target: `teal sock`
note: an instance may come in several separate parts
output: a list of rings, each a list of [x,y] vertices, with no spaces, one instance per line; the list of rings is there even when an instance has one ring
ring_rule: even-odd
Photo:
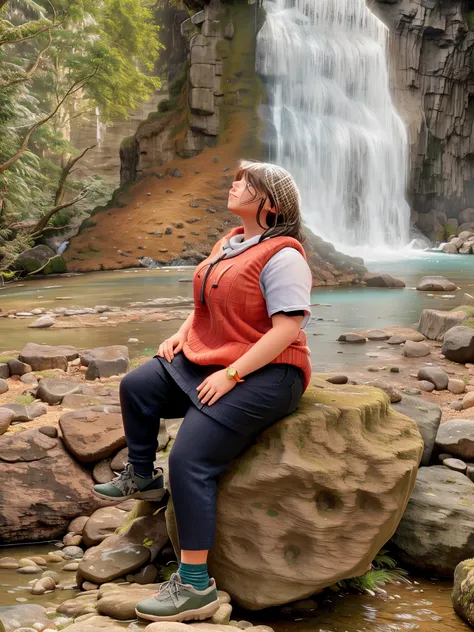
[[[209,587],[210,579],[208,573],[207,564],[187,564],[181,562],[179,568],[178,572],[181,578],[182,584],[190,584],[197,590],[201,591],[206,589]]]

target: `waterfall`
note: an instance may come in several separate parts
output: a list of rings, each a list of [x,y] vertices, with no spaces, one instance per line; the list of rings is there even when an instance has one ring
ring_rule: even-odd
[[[266,18],[257,38],[257,70],[268,88],[268,134],[269,160],[282,165],[292,173],[301,191],[305,224],[314,232],[343,247],[401,248],[409,242],[409,208],[405,199],[408,159],[406,130],[391,101],[387,65],[387,29],[366,6],[364,0],[277,0],[265,2]]]

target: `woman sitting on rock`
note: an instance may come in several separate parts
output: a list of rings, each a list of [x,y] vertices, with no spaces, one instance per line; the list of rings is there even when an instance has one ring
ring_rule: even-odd
[[[95,485],[94,490],[100,498],[158,500],[164,495],[163,471],[154,468],[160,419],[184,417],[169,457],[169,476],[181,552],[179,571],[161,589],[160,595],[137,603],[136,615],[152,621],[181,621],[209,618],[219,607],[215,581],[209,578],[207,567],[208,550],[213,546],[216,518],[216,487],[218,478],[259,433],[296,409],[311,376],[310,354],[302,328],[309,319],[312,277],[303,251],[299,192],[290,174],[282,168],[268,163],[242,162],[228,196],[228,210],[241,218],[243,226],[234,229],[214,246],[210,256],[197,267],[194,274],[194,311],[177,332],[160,345],[157,356],[125,376],[120,385],[121,405],[129,457],[125,470],[109,484]]]

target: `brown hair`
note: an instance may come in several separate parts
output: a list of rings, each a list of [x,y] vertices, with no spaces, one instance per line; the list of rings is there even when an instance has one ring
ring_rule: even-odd
[[[291,236],[303,244],[305,240],[302,229],[302,220],[300,208],[300,195],[296,183],[290,174],[283,168],[274,164],[252,161],[241,161],[235,176],[236,181],[244,178],[256,191],[251,203],[257,199],[261,200],[257,214],[257,224],[265,230],[260,239],[264,239],[279,236]],[[265,202],[268,197],[271,205],[271,211],[267,212],[266,219],[266,226],[261,223],[261,216]]]

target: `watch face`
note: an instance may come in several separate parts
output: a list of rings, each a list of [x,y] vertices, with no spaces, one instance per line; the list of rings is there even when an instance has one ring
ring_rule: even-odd
[[[233,378],[236,374],[236,369],[232,367],[229,367],[227,370],[229,376]]]

